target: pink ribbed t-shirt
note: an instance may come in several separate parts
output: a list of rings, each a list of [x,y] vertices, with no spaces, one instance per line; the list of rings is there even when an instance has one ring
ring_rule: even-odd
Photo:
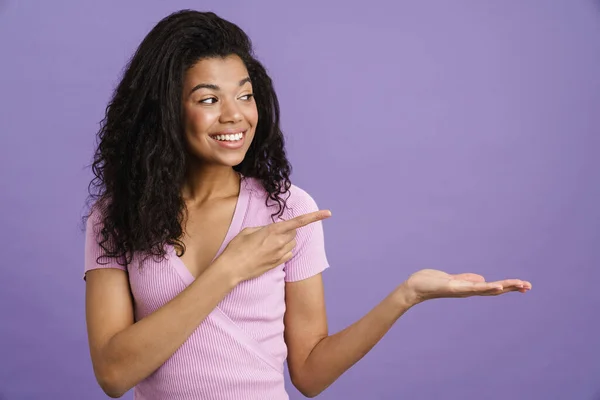
[[[234,288],[207,317],[177,351],[158,369],[134,388],[134,399],[139,400],[285,400],[289,398],[284,387],[284,363],[287,356],[287,348],[284,340],[285,282],[302,280],[322,272],[329,267],[325,251],[322,222],[317,222],[297,230],[297,244],[291,260],[251,280],[245,281]],[[136,321],[148,316],[175,297],[194,281],[193,276],[175,253],[174,249],[169,245],[167,258],[158,262],[148,257],[140,270],[135,258],[127,270],[134,303]],[[241,181],[239,196],[231,224],[217,256],[224,250],[226,246],[243,228],[267,225],[272,222],[271,214],[278,209],[265,205],[267,193],[256,179],[244,177]],[[85,251],[85,271],[97,268],[125,268],[115,262],[97,264],[101,251],[96,239],[100,228],[98,214],[92,214],[87,223]],[[281,219],[287,219],[319,209],[312,197],[299,187],[292,185],[287,203],[288,208]]]

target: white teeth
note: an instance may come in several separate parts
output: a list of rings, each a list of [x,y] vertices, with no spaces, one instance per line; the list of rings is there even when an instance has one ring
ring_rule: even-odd
[[[237,141],[242,139],[243,135],[243,133],[238,133],[236,134],[218,135],[214,136],[215,139],[221,141]]]

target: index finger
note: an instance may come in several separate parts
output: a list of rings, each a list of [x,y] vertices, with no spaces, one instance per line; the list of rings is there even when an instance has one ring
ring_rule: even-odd
[[[295,229],[298,229],[307,225],[330,217],[332,213],[328,210],[319,210],[317,211],[301,215],[291,219],[284,221],[277,222],[273,224],[273,228],[278,232],[283,233],[288,232]]]

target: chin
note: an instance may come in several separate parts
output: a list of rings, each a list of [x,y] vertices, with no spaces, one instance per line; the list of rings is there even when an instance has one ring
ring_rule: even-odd
[[[243,152],[238,153],[240,154],[229,154],[225,156],[221,156],[216,158],[217,163],[223,166],[233,167],[238,165],[242,163],[245,157],[246,153],[245,151]]]
[[[232,168],[242,163],[244,159],[244,157],[242,157],[234,160],[233,159],[227,160],[221,164],[224,166],[231,167],[233,167]]]

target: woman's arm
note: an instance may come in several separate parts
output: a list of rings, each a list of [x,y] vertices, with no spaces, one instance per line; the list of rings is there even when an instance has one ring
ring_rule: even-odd
[[[436,270],[422,270],[412,275],[366,315],[345,329],[333,335],[328,335],[327,320],[324,301],[322,278],[320,274],[302,281],[286,283],[285,339],[288,347],[288,363],[291,379],[298,390],[308,397],[314,397],[331,385],[334,381],[372,349],[406,311],[415,305],[426,300],[443,297],[466,297],[480,295],[497,295],[514,291],[526,292],[531,289],[531,283],[515,279],[487,283],[482,276],[474,274],[464,274],[452,275]]]
[[[291,379],[296,388],[307,397],[314,397],[331,385],[334,381],[369,352],[391,328],[397,319],[413,305],[402,296],[403,292],[394,292],[358,321],[336,334],[328,336],[327,321],[324,302],[322,278],[320,274],[305,280],[286,284],[286,299],[285,336],[288,349],[288,363]]]
[[[86,313],[90,351],[95,374],[100,385],[107,395],[114,398],[120,397],[130,389],[157,369],[176,351],[227,294],[233,289],[237,282],[227,268],[220,268],[218,259],[203,274],[175,298],[152,314],[135,323],[131,296],[126,272],[112,268],[105,268],[88,271],[86,275]]]

